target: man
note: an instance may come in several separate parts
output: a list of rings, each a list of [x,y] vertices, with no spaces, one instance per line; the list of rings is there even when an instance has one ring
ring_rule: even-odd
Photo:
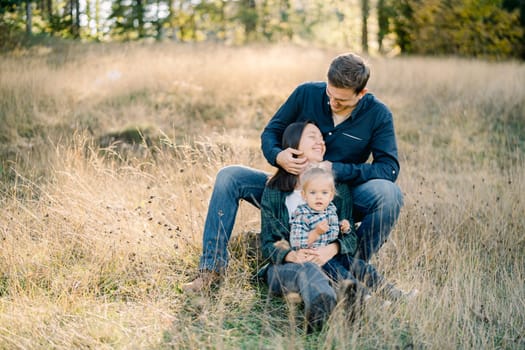
[[[335,57],[331,63],[327,75],[327,82],[308,82],[297,87],[268,123],[261,136],[263,154],[270,164],[280,167],[293,174],[300,174],[308,164],[297,149],[281,149],[281,137],[284,130],[290,123],[303,120],[313,120],[322,131],[326,146],[325,160],[330,161],[337,182],[348,182],[352,189],[354,205],[353,211],[355,222],[361,222],[357,232],[360,241],[357,256],[367,262],[386,240],[399,215],[403,202],[403,196],[398,186],[394,183],[399,173],[397,146],[392,115],[389,109],[365,88],[370,75],[370,69],[359,55],[349,53]],[[255,169],[236,165],[222,168],[217,175],[208,210],[203,237],[203,251],[199,266],[200,276],[182,287],[186,291],[197,292],[219,281],[228,263],[227,245],[232,232],[240,198],[257,207],[269,174]],[[338,253],[337,248],[330,251],[323,250],[320,261],[327,261]],[[371,163],[367,161],[371,154],[373,158]]]

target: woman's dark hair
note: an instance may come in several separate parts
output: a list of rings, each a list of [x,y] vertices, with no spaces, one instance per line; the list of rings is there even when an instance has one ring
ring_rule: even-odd
[[[312,121],[301,121],[299,122],[295,122],[287,126],[283,133],[281,144],[283,150],[289,148],[299,149],[298,148],[304,129],[309,124],[317,125]],[[269,188],[277,189],[281,191],[290,192],[294,190],[298,180],[298,176],[289,173],[279,166],[278,165],[278,170],[269,180],[267,184]]]

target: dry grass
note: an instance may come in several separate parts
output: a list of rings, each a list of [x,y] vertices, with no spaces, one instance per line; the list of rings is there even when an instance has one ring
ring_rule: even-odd
[[[406,197],[399,224],[373,263],[404,288],[418,287],[422,295],[413,303],[385,308],[372,302],[361,319],[350,325],[339,309],[327,328],[319,334],[305,335],[291,304],[268,298],[264,289],[250,281],[255,265],[241,233],[258,230],[258,211],[243,203],[235,230],[237,244],[225,284],[211,295],[193,299],[181,293],[180,286],[194,275],[200,251],[203,223],[215,173],[224,165],[239,163],[270,170],[259,151],[259,135],[263,126],[298,82],[321,79],[334,52],[292,47],[247,47],[144,45],[128,44],[41,48],[0,57],[0,131],[3,180],[0,219],[0,348],[227,348],[310,349],[324,348],[469,348],[510,349],[525,348],[525,202],[522,195],[525,191],[525,68],[522,64],[422,58],[372,59],[373,75],[369,86],[394,112],[402,165],[399,183]],[[114,145],[101,152],[96,141],[108,133],[138,128],[153,143],[125,148]]]

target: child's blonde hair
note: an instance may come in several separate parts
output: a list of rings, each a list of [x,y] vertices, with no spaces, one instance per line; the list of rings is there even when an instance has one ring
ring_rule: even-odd
[[[335,178],[332,171],[322,167],[313,167],[304,171],[300,176],[300,183],[304,191],[307,188],[309,183],[313,180],[318,178],[322,178],[330,180],[332,184],[332,189],[334,193],[336,193],[335,184]]]

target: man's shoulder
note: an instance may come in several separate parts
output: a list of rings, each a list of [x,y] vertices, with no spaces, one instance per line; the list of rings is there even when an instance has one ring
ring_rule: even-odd
[[[326,88],[326,83],[321,81],[309,81],[307,82],[301,83],[301,84],[297,86],[296,90],[304,93],[308,93],[322,91],[324,94],[324,92]]]
[[[368,92],[365,96],[365,107],[369,110],[374,110],[374,112],[379,115],[377,116],[387,117],[391,117],[391,112],[388,106],[373,94]]]

